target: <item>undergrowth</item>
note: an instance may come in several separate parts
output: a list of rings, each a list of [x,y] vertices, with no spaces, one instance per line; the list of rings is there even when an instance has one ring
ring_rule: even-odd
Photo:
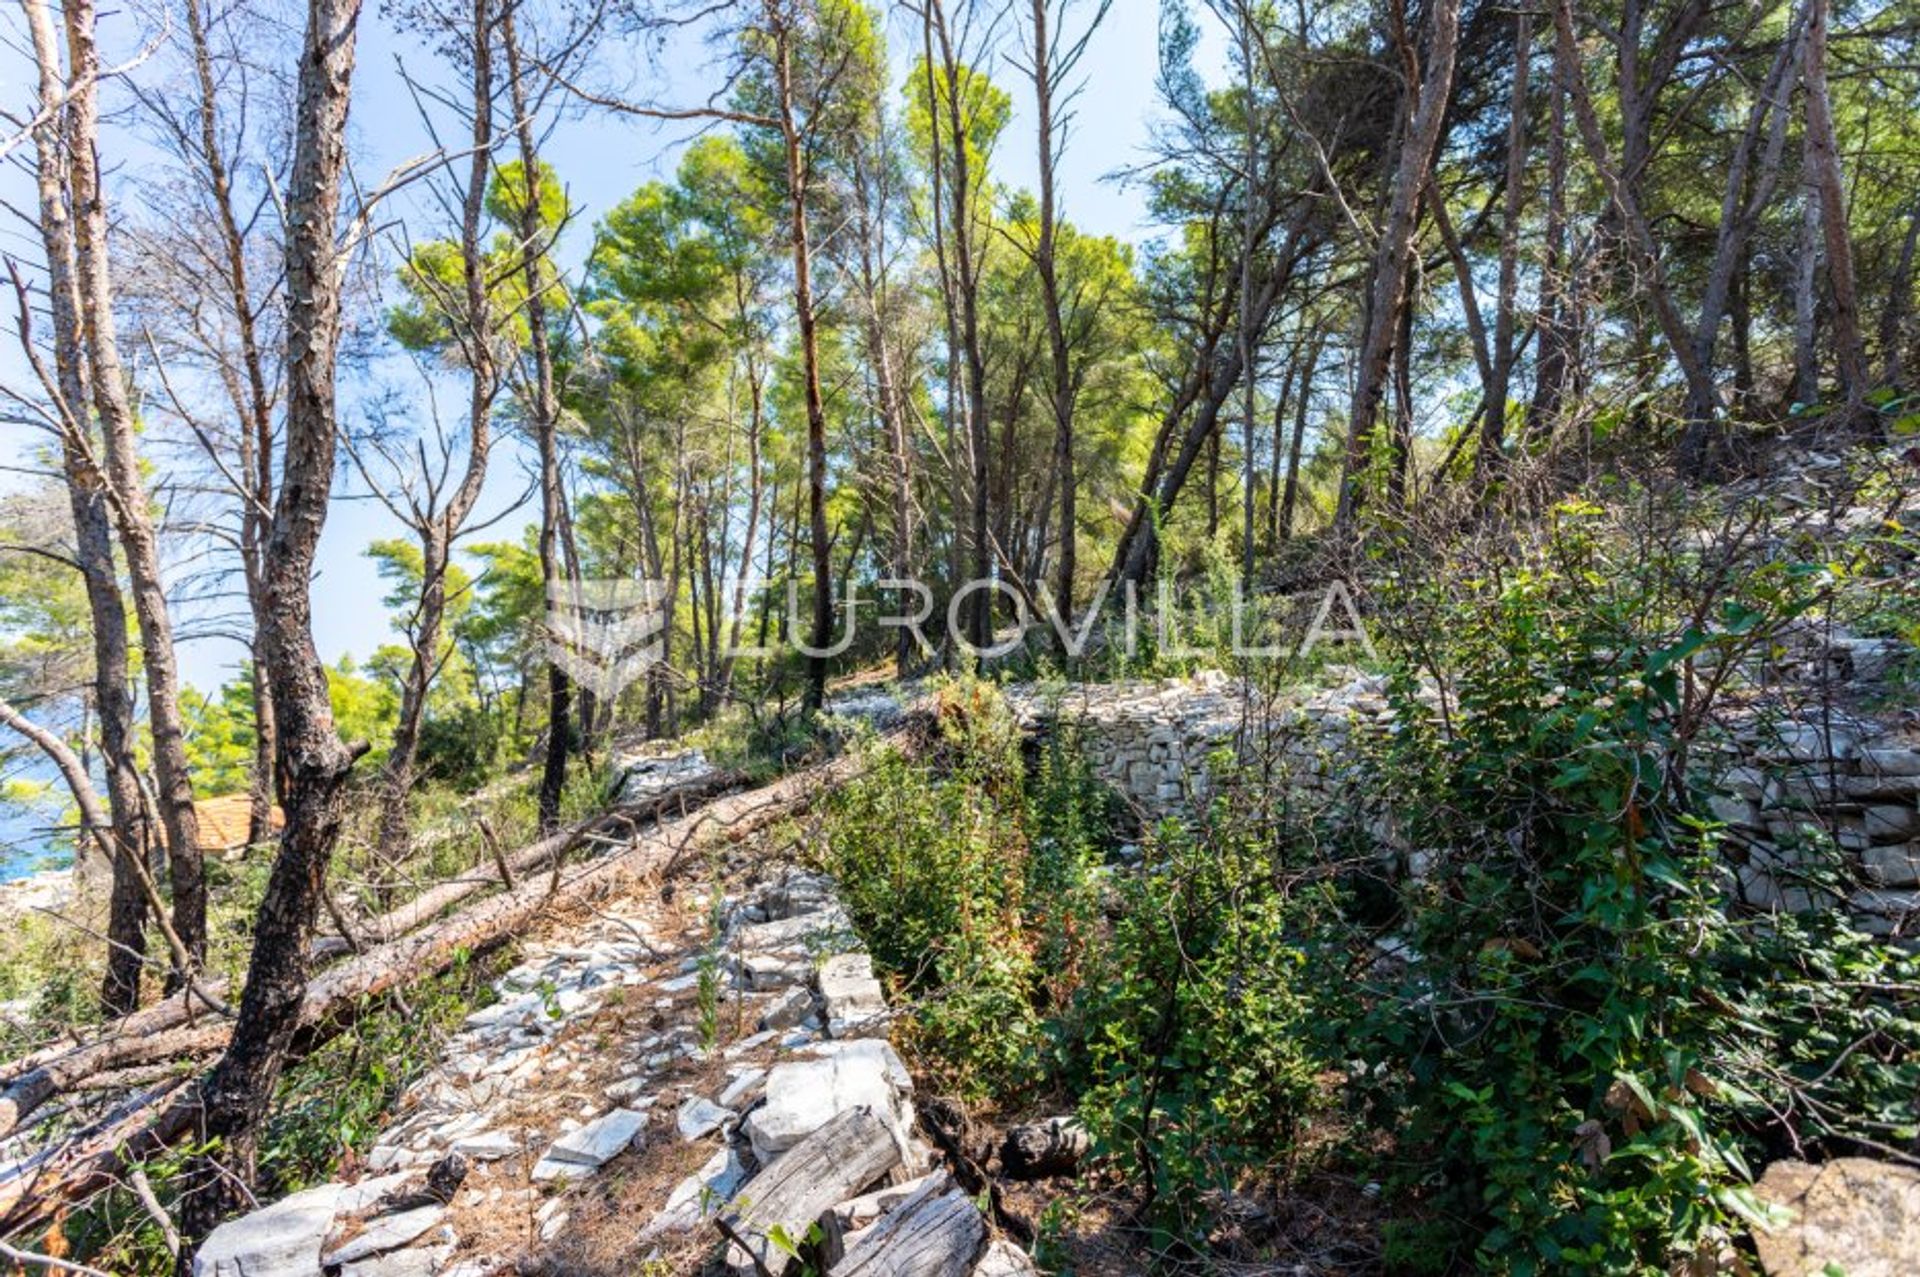
[[[1215,759],[1212,797],[1188,817],[1138,834],[1138,856],[1069,729],[1055,731],[1025,763],[1010,713],[989,688],[965,679],[941,688],[939,743],[930,765],[893,751],[832,803],[816,849],[911,1015],[905,1039],[937,1086],[1010,1112],[1074,1105],[1093,1136],[1103,1175],[1124,1182],[1144,1254],[1170,1268],[1262,1259],[1259,1248],[1223,1253],[1220,1211],[1229,1202],[1288,1190],[1317,1123],[1350,1125],[1347,1172],[1379,1180],[1381,1215],[1371,1263],[1390,1273],[1696,1275],[1753,1268],[1744,1236],[1772,1219],[1752,1185],[1764,1164],[1782,1156],[1920,1157],[1920,960],[1853,930],[1838,910],[1777,917],[1741,905],[1707,801],[1726,722],[1799,626],[1844,606],[1897,630],[1910,600],[1876,556],[1883,534],[1819,555],[1731,509],[1667,508],[1651,494],[1626,494],[1612,507],[1568,501],[1538,525],[1441,552],[1427,545],[1383,553],[1374,613],[1392,718],[1342,759],[1347,807],[1319,814],[1293,810],[1285,773]],[[1418,850],[1419,876],[1377,868]]]

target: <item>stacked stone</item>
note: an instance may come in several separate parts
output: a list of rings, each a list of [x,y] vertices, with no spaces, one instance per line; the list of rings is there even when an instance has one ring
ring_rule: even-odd
[[[1842,904],[1863,932],[1898,940],[1920,939],[1920,747],[1911,737],[1863,716],[1822,709],[1792,714],[1750,706],[1739,713],[1702,779],[1712,813],[1727,825],[1726,852],[1733,885],[1743,903],[1757,909],[1797,911]],[[1209,793],[1208,760],[1220,748],[1266,750],[1298,808],[1340,822],[1356,822],[1409,877],[1422,877],[1432,857],[1406,844],[1364,782],[1361,759],[1368,738],[1393,729],[1382,678],[1345,670],[1334,685],[1268,703],[1219,673],[1181,680],[1109,684],[1052,695],[1017,687],[1009,695],[1024,724],[1039,731],[1058,719],[1075,722],[1095,773],[1151,820],[1178,814]],[[1843,638],[1820,660],[1859,689],[1864,651],[1873,654],[1868,676],[1880,678],[1891,659],[1882,642]]]

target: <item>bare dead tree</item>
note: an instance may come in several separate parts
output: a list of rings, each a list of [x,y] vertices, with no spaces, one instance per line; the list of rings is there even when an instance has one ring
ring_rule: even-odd
[[[1073,0],[1030,0],[1032,33],[1026,70],[1034,87],[1039,178],[1039,231],[1032,258],[1040,281],[1050,363],[1050,400],[1055,427],[1054,454],[1055,481],[1059,489],[1059,550],[1052,604],[1062,626],[1072,626],[1078,523],[1073,414],[1077,392],[1056,259],[1058,207],[1055,172],[1069,133],[1072,103],[1084,85],[1074,79],[1090,41],[1111,8],[1111,0],[1101,0],[1077,29],[1068,29]]]
[[[75,271],[80,319],[91,370],[90,389],[99,427],[108,497],[126,561],[141,645],[160,819],[167,835],[174,925],[195,965],[204,961],[206,946],[206,893],[192,783],[187,761],[173,633],[154,522],[137,452],[135,422],[119,350],[107,245],[107,210],[98,167],[99,112],[97,86],[100,65],[92,0],[71,0],[64,6],[70,82],[66,110]],[[190,980],[192,972],[175,972],[176,982]]]
[[[181,1210],[182,1264],[223,1215],[244,1201],[259,1137],[298,1017],[307,982],[308,949],[343,817],[346,778],[359,752],[339,739],[331,712],[327,673],[313,641],[310,579],[332,491],[337,434],[335,381],[346,247],[338,236],[348,111],[361,0],[309,0],[299,65],[292,172],[286,196],[287,395],[284,461],[264,563],[269,604],[262,649],[279,716],[286,767],[286,824],[256,920],[247,979],[230,1045],[198,1090],[198,1128],[205,1147],[187,1166]]]
[[[421,579],[405,629],[409,655],[394,732],[381,777],[382,811],[375,845],[384,866],[392,867],[405,857],[410,839],[409,807],[429,693],[451,650],[443,639],[452,551],[469,523],[488,473],[494,406],[501,386],[497,349],[501,339],[492,295],[497,266],[490,262],[483,236],[486,196],[494,165],[493,101],[496,89],[492,47],[497,19],[491,0],[473,0],[452,33],[462,45],[469,77],[469,152],[464,180],[456,184],[459,213],[460,290],[457,295],[409,260],[408,279],[447,329],[469,381],[463,463],[454,467],[459,443],[441,426],[436,412],[410,453],[378,436],[349,452],[371,491],[413,535],[421,551]],[[367,450],[384,458],[390,483],[367,469]],[[432,436],[434,455],[428,453],[427,432]],[[545,385],[551,395],[550,360]]]
[[[93,711],[104,766],[108,805],[103,844],[113,871],[101,1005],[110,1013],[124,1013],[138,1005],[148,903],[135,874],[150,839],[133,748],[134,716],[125,608],[115,564],[107,484],[94,459],[87,424],[91,399],[87,358],[81,333],[75,241],[68,205],[66,126],[61,110],[44,110],[35,129],[35,167],[41,240],[46,254],[46,283],[54,360],[54,375],[42,377],[42,391],[52,409],[74,529],[74,560],[85,581],[93,643]],[[61,73],[57,34],[44,0],[28,0],[24,7],[38,65],[40,101],[48,104],[64,96],[68,82]],[[37,370],[46,366],[32,355],[28,303],[22,291],[19,336]]]

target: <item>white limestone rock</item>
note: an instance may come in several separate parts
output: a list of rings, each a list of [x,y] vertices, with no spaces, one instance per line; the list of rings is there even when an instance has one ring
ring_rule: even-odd
[[[903,1143],[912,1120],[909,1098],[913,1089],[909,1073],[890,1045],[877,1039],[818,1045],[813,1058],[776,1065],[766,1077],[766,1102],[750,1114],[743,1125],[756,1157],[764,1165],[844,1110],[865,1105],[886,1120]]]
[[[795,983],[775,999],[762,1014],[757,1023],[757,1028],[761,1031],[785,1029],[797,1024],[812,1014],[814,1007],[814,994],[805,985]]]
[[[677,1128],[683,1140],[692,1141],[700,1139],[719,1130],[735,1119],[736,1115],[732,1110],[721,1106],[701,1096],[693,1096],[683,1102],[676,1115]]]
[[[203,1241],[194,1258],[193,1277],[315,1277],[320,1272],[322,1248],[331,1229],[343,1186],[329,1182],[294,1194],[271,1205],[220,1225]]]
[[[616,1108],[556,1140],[543,1160],[560,1162],[596,1169],[624,1151],[645,1126],[647,1116],[642,1112],[625,1108]]]
[[[989,1242],[972,1270],[973,1277],[1040,1277],[1040,1270],[1028,1254],[1013,1243],[1003,1238],[995,1238]]]
[[[738,1154],[730,1145],[720,1149],[696,1171],[681,1181],[670,1194],[664,1206],[642,1230],[640,1236],[644,1240],[670,1233],[691,1233],[720,1209],[746,1179],[746,1169]]]
[[[444,1206],[430,1205],[378,1218],[370,1222],[360,1233],[326,1252],[321,1261],[324,1268],[345,1264],[398,1249],[423,1236],[441,1222],[447,1212]]]

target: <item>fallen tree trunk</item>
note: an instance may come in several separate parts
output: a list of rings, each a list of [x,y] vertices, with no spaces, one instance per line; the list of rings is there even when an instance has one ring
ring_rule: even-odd
[[[977,1205],[945,1175],[931,1180],[846,1247],[844,1257],[830,1268],[835,1277],[962,1277],[971,1271],[976,1256],[986,1241],[986,1226]]]
[[[677,808],[684,816],[687,802],[701,801],[739,787],[743,778],[735,772],[717,772],[675,787],[645,802],[614,808],[572,828],[539,840],[506,858],[510,881],[504,882],[497,876],[472,876],[455,879],[431,888],[386,914],[364,922],[361,936],[382,943],[402,936],[430,922],[451,907],[488,888],[501,885],[512,889],[524,875],[542,869],[599,836],[614,836],[611,831],[625,826],[629,829],[661,819]],[[316,942],[316,951],[324,947],[336,955],[351,949],[345,937],[326,937]]]
[[[448,968],[457,956],[513,938],[545,910],[580,905],[633,887],[649,877],[669,875],[689,854],[713,845],[740,840],[782,818],[804,812],[816,796],[863,773],[865,756],[849,755],[802,770],[759,789],[724,797],[686,816],[660,824],[623,850],[526,882],[403,937],[371,948],[326,970],[310,982],[303,999],[294,1050],[309,1051],[348,1024],[373,997]],[[0,1170],[0,1237],[46,1225],[60,1212],[107,1186],[126,1166],[164,1149],[193,1129],[194,1092],[167,1085],[138,1095],[93,1125],[22,1162]],[[209,1052],[223,1048],[231,1026],[224,1023],[205,1027]],[[582,828],[606,828],[606,817]]]
[[[16,1060],[0,1072],[6,1091],[0,1098],[0,1139],[12,1134],[42,1103],[98,1073],[132,1064],[212,1056],[225,1047],[225,1036],[203,1047],[187,1045],[201,1041],[183,1032],[203,1023],[225,1024],[226,1017],[212,1017],[201,999],[176,996],[113,1022],[106,1033],[90,1042],[52,1046]],[[717,773],[676,787],[644,802],[608,810],[568,830],[538,841],[513,854],[507,862],[514,878],[541,869],[594,838],[647,824],[692,801],[700,801],[738,786],[742,779],[736,773]],[[493,877],[464,877],[435,887],[384,915],[365,922],[364,937],[384,942],[407,934],[484,889],[502,884]],[[314,940],[311,960],[322,961],[354,952],[346,937],[327,936]],[[177,1043],[174,1054],[125,1055],[129,1041]],[[207,984],[206,993],[217,998],[227,995],[228,981]]]
[[[788,1262],[778,1238],[803,1239],[814,1222],[833,1205],[855,1195],[901,1162],[901,1146],[886,1123],[865,1106],[844,1110],[806,1136],[743,1186],[715,1219],[716,1226],[734,1244],[728,1249],[727,1266],[737,1272],[782,1272]]]
[[[189,1027],[141,1037],[117,1037],[98,1044],[92,1050],[70,1053],[22,1074],[0,1094],[0,1138],[12,1133],[23,1119],[49,1100],[100,1072],[211,1055],[223,1047],[228,1034],[225,1025],[215,1024],[202,1027]]]

